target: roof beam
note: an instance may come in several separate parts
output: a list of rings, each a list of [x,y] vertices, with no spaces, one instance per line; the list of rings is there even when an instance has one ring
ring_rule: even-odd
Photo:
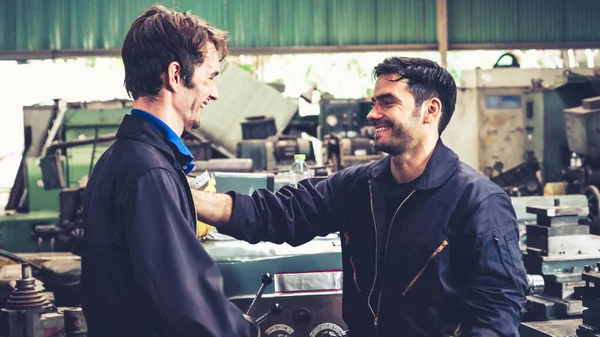
[[[438,49],[440,54],[441,60],[441,66],[446,69],[447,66],[448,37],[448,25],[447,4],[447,0],[437,0],[437,29]]]
[[[397,51],[440,51],[438,44],[394,44],[372,45],[330,46],[307,46],[285,47],[230,47],[230,53],[234,55],[285,54],[323,53]],[[507,43],[448,43],[448,51],[461,50],[507,50],[520,49],[524,50],[537,49],[593,49],[600,48],[600,41],[590,41],[588,42],[529,42]],[[0,51],[0,60],[54,59],[59,58],[94,57],[120,57],[120,49],[103,49],[101,50],[20,50]]]

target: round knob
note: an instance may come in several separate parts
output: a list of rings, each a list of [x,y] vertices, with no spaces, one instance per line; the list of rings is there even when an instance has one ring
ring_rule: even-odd
[[[528,289],[529,293],[527,294],[536,294],[543,293],[545,289],[545,281],[541,275],[535,275],[527,274],[526,277],[527,277]]]
[[[261,282],[266,285],[270,285],[273,281],[273,278],[271,274],[269,273],[264,273],[261,278]]]
[[[502,171],[504,167],[503,163],[499,161],[498,161],[494,163],[493,168],[499,172],[503,172]]]
[[[279,315],[283,310],[282,306],[278,303],[274,303],[271,307],[270,310],[270,314],[277,315]]]
[[[308,309],[304,308],[303,308],[296,310],[293,317],[295,322],[300,325],[306,325],[310,322],[311,318],[311,313]]]

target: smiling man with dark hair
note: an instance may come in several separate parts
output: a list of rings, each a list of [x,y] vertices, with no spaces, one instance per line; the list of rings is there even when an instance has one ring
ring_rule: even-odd
[[[122,56],[125,68],[125,87],[134,100],[131,114],[125,116],[117,132],[118,139],[102,156],[94,168],[86,188],[83,206],[82,284],[83,290],[83,307],[89,328],[89,337],[126,336],[254,337],[258,330],[224,294],[221,274],[196,237],[196,211],[186,176],[194,168],[193,157],[180,138],[183,131],[198,128],[203,110],[210,101],[218,99],[219,94],[213,79],[219,74],[220,62],[227,53],[226,34],[193,15],[172,11],[161,6],[154,6],[135,19],[125,38],[122,49]]]
[[[373,163],[347,168],[324,179],[313,178],[301,181],[297,188],[286,186],[273,193],[264,189],[247,196],[239,193],[213,194],[193,191],[200,219],[216,226],[220,232],[254,243],[262,240],[298,246],[320,236],[339,231],[341,235],[343,270],[343,316],[352,337],[429,336],[517,336],[521,309],[525,302],[526,277],[521,255],[516,217],[509,196],[498,186],[459,160],[458,156],[443,144],[440,135],[452,117],[456,100],[456,85],[451,75],[435,63],[424,59],[394,57],[385,60],[375,68],[376,85],[372,96],[373,108],[367,117],[375,127],[375,147],[390,155]]]

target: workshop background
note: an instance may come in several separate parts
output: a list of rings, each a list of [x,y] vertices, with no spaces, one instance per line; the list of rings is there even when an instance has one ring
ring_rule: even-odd
[[[224,61],[224,72],[216,79],[222,97],[205,109],[200,129],[184,133],[183,138],[194,154],[197,164],[192,177],[207,170],[216,176],[218,191],[236,190],[249,193],[260,187],[274,190],[290,182],[288,172],[296,154],[304,154],[314,176],[323,176],[386,156],[373,149],[373,129],[366,120],[373,86],[372,68],[387,56],[414,56],[432,59],[451,71],[459,88],[456,112],[442,139],[466,162],[510,193],[520,223],[521,245],[530,284],[527,309],[523,312],[522,336],[594,336],[600,332],[600,170],[600,0],[169,0],[0,0],[0,210],[0,248],[18,255],[0,259],[0,305],[8,314],[0,318],[0,337],[15,336],[22,324],[33,324],[34,337],[66,331],[73,336],[82,331],[64,329],[82,318],[76,294],[81,266],[75,250],[80,229],[80,201],[93,165],[110,143],[123,116],[132,105],[123,85],[124,71],[119,50],[129,26],[142,11],[157,3],[182,11],[190,11],[229,33],[230,56]],[[241,307],[247,308],[261,282],[273,282],[256,308],[257,314],[272,312],[260,326],[267,336],[341,336],[345,326],[340,316],[341,286],[340,240],[338,234],[318,238],[301,247],[267,244],[248,245],[215,232],[199,239],[223,271],[226,294]],[[14,301],[33,285],[31,274],[46,287],[22,302]],[[17,313],[35,309],[34,319],[24,323]],[[50,305],[74,307],[58,314]],[[35,264],[32,273],[24,259]],[[284,305],[280,314],[274,303]]]

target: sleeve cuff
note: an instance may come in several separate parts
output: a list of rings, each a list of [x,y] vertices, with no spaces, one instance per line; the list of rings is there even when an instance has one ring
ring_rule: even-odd
[[[218,231],[223,234],[242,240],[246,240],[245,235],[247,231],[246,228],[248,225],[248,218],[245,214],[245,209],[248,209],[246,203],[249,202],[245,200],[244,196],[237,192],[233,191],[226,192],[232,199],[232,209],[230,218],[228,223],[224,226],[218,228]]]

